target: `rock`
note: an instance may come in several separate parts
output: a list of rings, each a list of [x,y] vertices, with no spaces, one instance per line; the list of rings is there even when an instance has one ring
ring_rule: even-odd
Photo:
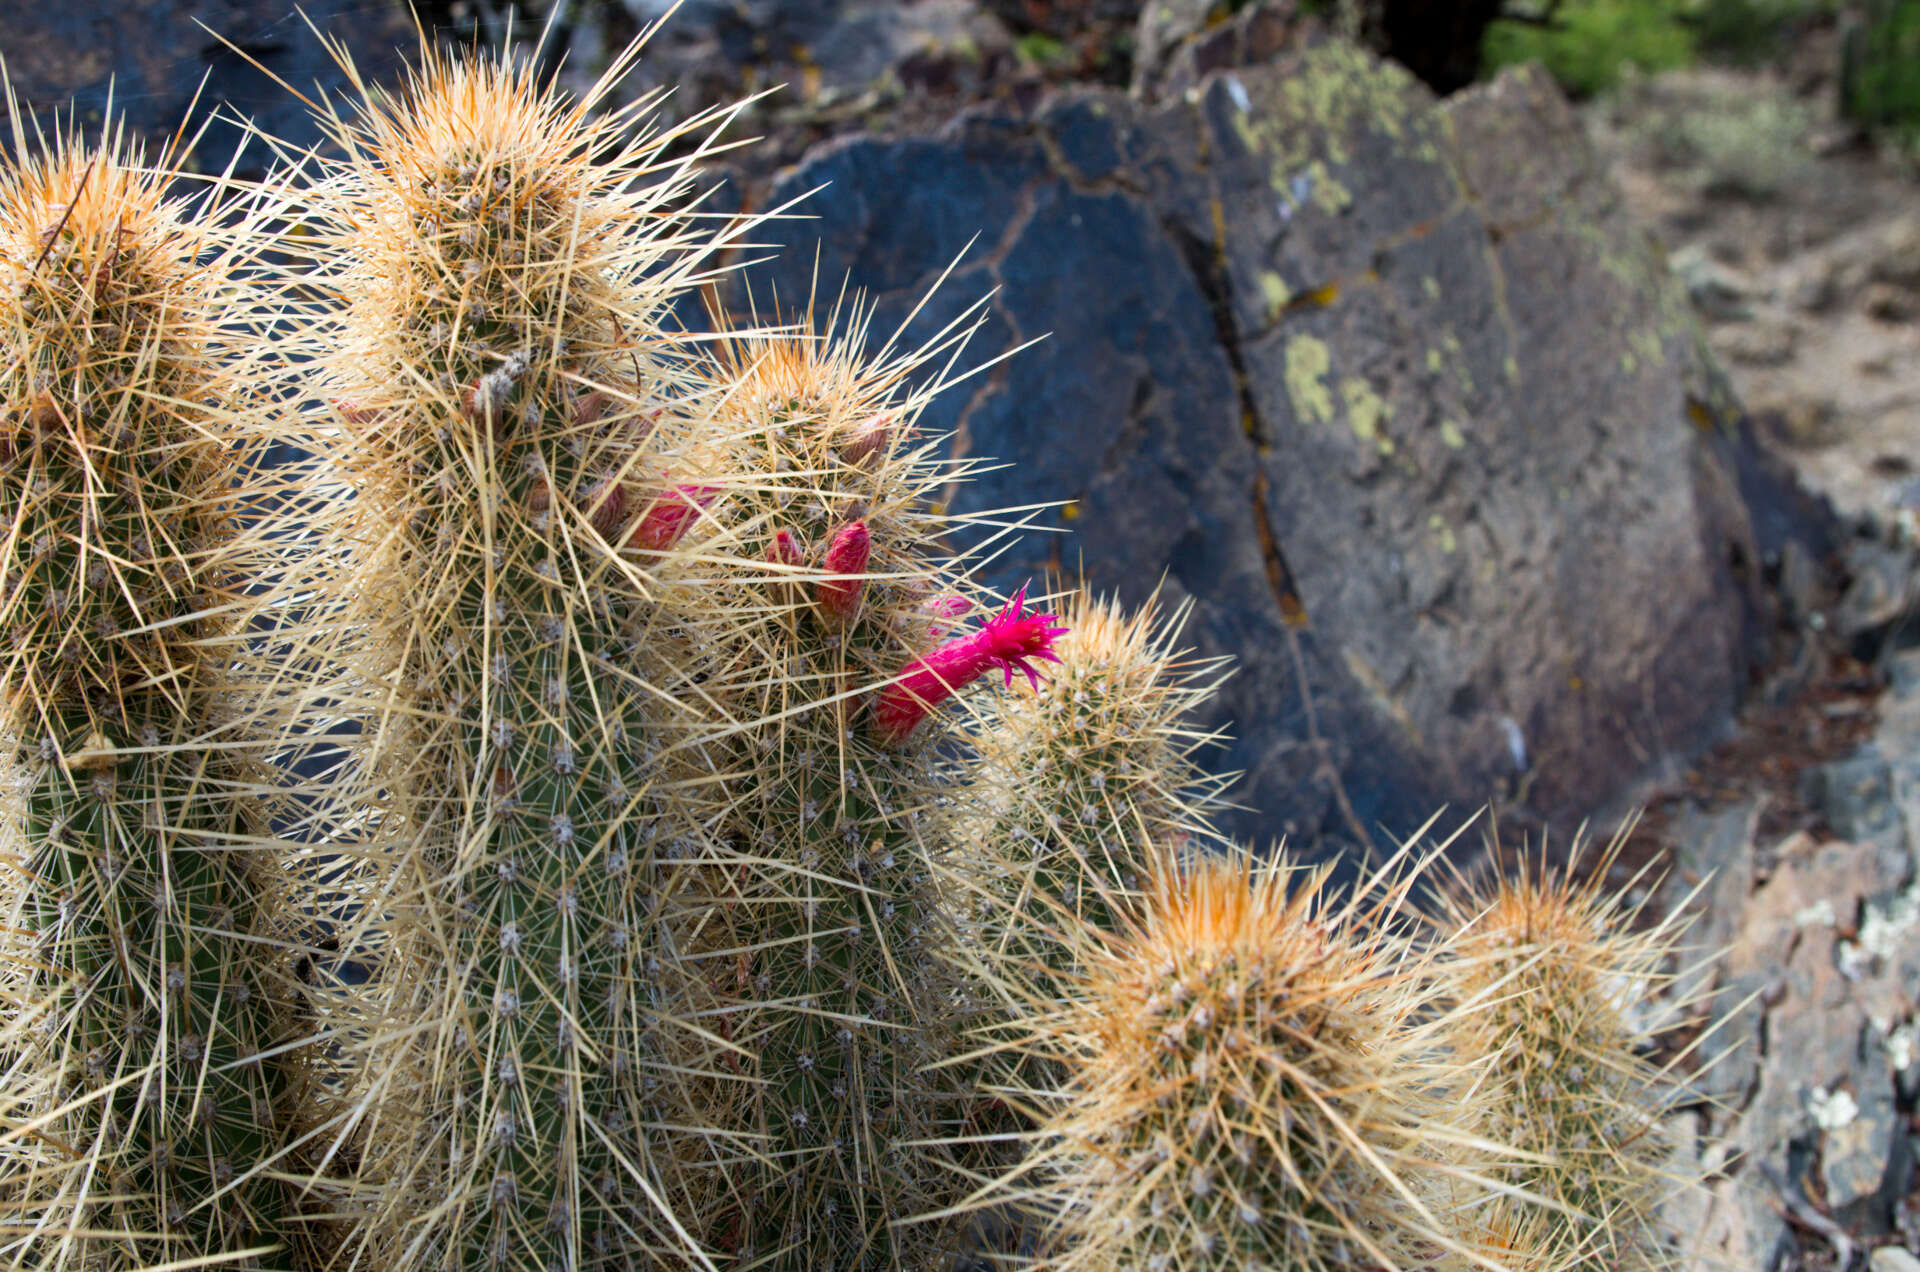
[[[1713,344],[1715,350],[1733,361],[1748,365],[1763,366],[1777,366],[1790,361],[1794,355],[1798,332],[1792,324],[1763,318],[1724,327],[1714,333]]]
[[[1795,1180],[1802,1169],[1816,1169],[1821,1199],[1835,1217],[1875,1231],[1896,1224],[1912,1179],[1916,1145],[1902,1106],[1920,1092],[1920,786],[1920,650],[1893,655],[1879,723],[1871,740],[1854,754],[1813,771],[1807,793],[1840,840],[1797,834],[1765,855],[1777,858],[1770,875],[1761,875],[1751,831],[1758,807],[1683,817],[1673,824],[1681,840],[1669,889],[1690,889],[1709,869],[1717,872],[1701,904],[1701,943],[1727,951],[1717,966],[1715,1037],[1740,1048],[1710,1067],[1700,1084],[1717,1103],[1705,1135],[1726,1158],[1743,1157],[1760,1169],[1745,1172],[1746,1188],[1716,1182],[1702,1230],[1732,1266],[1763,1266],[1786,1233],[1767,1193],[1751,1186],[1756,1177]],[[1685,979],[1676,989],[1694,991],[1699,982]]]
[[[1863,538],[1850,541],[1843,550],[1842,570],[1849,581],[1835,614],[1835,630],[1849,638],[1876,632],[1908,615],[1920,601],[1920,564],[1913,549],[1904,545]]]
[[[1177,98],[1195,87],[1207,73],[1227,68],[1262,64],[1286,50],[1304,46],[1312,37],[1324,35],[1324,25],[1297,0],[1258,0],[1238,5],[1222,21],[1219,0],[1149,0],[1141,9],[1135,36],[1134,95],[1148,101]]]
[[[646,53],[617,91],[623,100],[671,89],[660,109],[670,119],[684,119],[703,109],[736,103],[749,93],[779,89],[742,107],[732,133],[762,132],[761,142],[728,158],[762,175],[795,158],[809,142],[863,127],[889,128],[916,117],[948,118],[960,103],[986,97],[1002,86],[1014,43],[1004,24],[972,0],[920,0],[908,5],[889,0],[691,0],[675,9],[674,0],[622,0],[625,15],[639,25],[666,19],[650,41]]]
[[[1895,1135],[1904,1129],[1905,1118],[1897,1111],[1891,1083],[1874,1083],[1861,1093],[1860,1101],[1847,1097],[1852,1106],[1850,1116],[1832,1118],[1833,1125],[1821,1125],[1821,1175],[1828,1207],[1839,1211],[1870,1197],[1880,1189],[1892,1158]],[[1878,1077],[1881,1066],[1866,1064],[1865,1071]]]
[[[845,139],[821,147],[777,184],[769,203],[824,185],[806,208],[818,221],[781,229],[794,249],[763,274],[787,296],[806,294],[819,234],[819,278],[849,276],[878,300],[875,330],[888,330],[982,228],[987,235],[908,333],[925,335],[990,288],[994,352],[1013,339],[1050,338],[936,404],[925,426],[956,434],[955,452],[1010,461],[952,494],[959,513],[1069,499],[1034,520],[1074,535],[1028,537],[984,571],[997,587],[1082,562],[1092,585],[1140,602],[1162,577],[1167,599],[1197,601],[1189,634],[1202,653],[1234,653],[1240,666],[1203,723],[1234,738],[1215,765],[1242,772],[1233,831],[1323,850],[1413,830],[1442,802],[1466,808],[1525,785],[1534,808],[1572,815],[1616,796],[1640,772],[1691,752],[1726,727],[1770,618],[1747,506],[1725,390],[1689,318],[1683,293],[1622,209],[1573,114],[1542,74],[1520,71],[1439,104],[1406,74],[1348,45],[1324,40],[1265,65],[1208,77],[1190,97],[1151,108],[1109,91],[1070,91],[1032,111],[972,111],[935,136]]]
[[[1893,220],[1879,231],[1872,246],[1868,271],[1870,279],[1910,292],[1920,289],[1920,217],[1909,215]]]
[[[1872,1252],[1869,1262],[1870,1272],[1920,1272],[1920,1258],[1909,1252],[1896,1246],[1882,1246]]]
[[[1830,258],[1816,257],[1802,267],[1787,289],[1789,301],[1795,308],[1810,314],[1822,314],[1830,309],[1837,297],[1836,269]]]
[[[1696,245],[1690,245],[1674,253],[1670,263],[1674,272],[1680,279],[1690,301],[1703,315],[1716,322],[1738,322],[1752,317],[1756,285],[1741,273],[1717,261],[1704,249]]]
[[[1866,288],[1861,295],[1861,309],[1867,316],[1884,323],[1904,323],[1912,320],[1920,306],[1920,298],[1912,288],[1883,282],[1875,282]]]
[[[210,119],[185,163],[188,171],[220,173],[237,152],[236,176],[253,180],[264,176],[272,156],[256,141],[250,144],[232,118],[244,115],[297,150],[320,142],[320,133],[306,106],[247,58],[311,96],[316,88],[338,99],[349,80],[284,0],[128,0],[118,5],[10,4],[6,20],[7,72],[25,113],[51,124],[52,111],[71,112],[82,125],[96,126],[109,99],[132,133],[147,138],[154,158],[181,125],[197,95],[199,103],[192,127]],[[369,80],[388,78],[417,39],[404,7],[347,0],[319,0],[301,9],[320,31],[345,38]],[[238,47],[239,53],[195,23],[194,18]],[[216,102],[227,108],[214,116]]]

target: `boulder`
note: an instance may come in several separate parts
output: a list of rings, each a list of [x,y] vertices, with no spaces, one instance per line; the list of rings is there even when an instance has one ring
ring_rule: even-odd
[[[925,423],[952,434],[954,451],[1008,462],[951,493],[955,512],[1066,502],[1033,514],[1041,529],[984,567],[1000,588],[1063,567],[1137,603],[1154,590],[1197,604],[1189,635],[1202,654],[1232,653],[1239,664],[1204,723],[1232,735],[1214,765],[1242,772],[1232,830],[1329,852],[1407,834],[1443,802],[1467,809],[1498,796],[1556,816],[1592,811],[1726,730],[1772,621],[1749,510],[1752,464],[1729,397],[1660,253],[1630,220],[1566,103],[1541,72],[1520,70],[1440,103],[1406,73],[1350,45],[1318,37],[1270,63],[1211,75],[1178,99],[1149,107],[1115,91],[1070,89],[1032,111],[986,106],[927,136],[844,138],[816,148],[765,197],[770,204],[822,186],[782,236],[794,250],[754,276],[796,297],[819,278],[849,277],[878,301],[877,332],[907,314],[951,261],[960,266],[907,332],[927,335],[978,295],[994,291],[981,359],[1024,339],[1048,338],[940,399]]]

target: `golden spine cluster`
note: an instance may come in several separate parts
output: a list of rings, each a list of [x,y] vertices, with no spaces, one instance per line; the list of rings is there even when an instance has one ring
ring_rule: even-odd
[[[917,350],[878,341],[859,302],[747,329],[683,330],[681,298],[718,283],[764,218],[704,217],[697,179],[727,112],[656,128],[651,98],[611,107],[636,43],[576,102],[514,58],[424,52],[405,84],[375,92],[336,48],[361,103],[320,116],[332,146],[255,189],[220,180],[201,207],[168,202],[170,167],[140,168],[125,142],[15,137],[16,162],[0,176],[0,710],[7,783],[0,796],[0,1256],[28,1269],[284,1268],[294,1272],[922,1271],[985,1255],[982,1210],[1007,1221],[1006,1265],[1125,1272],[1664,1266],[1651,1070],[1619,1003],[1672,953],[1671,928],[1633,937],[1610,892],[1538,869],[1483,891],[1454,889],[1431,936],[1407,912],[1421,868],[1410,847],[1356,889],[1228,842],[1211,823],[1225,783],[1202,773],[1192,716],[1225,671],[1176,648],[1181,621],[1088,595],[993,597],[946,544],[939,492],[967,472],[920,423],[978,322],[973,309]],[[308,458],[271,470],[262,456],[285,441]]]

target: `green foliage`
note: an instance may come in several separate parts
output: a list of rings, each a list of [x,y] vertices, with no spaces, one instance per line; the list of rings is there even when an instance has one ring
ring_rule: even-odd
[[[1028,32],[1014,41],[1015,54],[1023,64],[1041,69],[1062,63],[1068,56],[1066,45],[1059,39],[1041,32]]]
[[[1920,0],[1868,0],[1860,23],[1849,29],[1843,50],[1842,107],[1848,116],[1864,124],[1889,127],[1911,136],[1920,134]]]
[[[1498,21],[1488,28],[1483,45],[1483,71],[1489,75],[1504,66],[1539,60],[1571,95],[1588,98],[1617,84],[1623,64],[1651,72],[1686,65],[1696,57],[1696,36],[1672,0],[1568,0],[1550,9],[1550,25],[1541,26],[1509,20]]]
[[[1699,109],[1674,113],[1665,120],[1654,138],[1666,163],[1687,170],[1704,190],[1756,199],[1772,198],[1806,172],[1810,158],[1805,141],[1810,124],[1810,112],[1783,93],[1760,93],[1716,110],[1713,103],[1703,103]]]

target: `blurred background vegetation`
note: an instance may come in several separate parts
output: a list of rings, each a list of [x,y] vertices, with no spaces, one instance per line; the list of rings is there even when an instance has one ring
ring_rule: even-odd
[[[1511,0],[1486,27],[1481,42],[1482,74],[1506,65],[1539,59],[1574,97],[1590,97],[1618,87],[1622,77],[1704,63],[1751,66],[1779,60],[1809,28],[1837,23],[1841,31],[1842,60],[1837,107],[1841,116],[1863,125],[1896,130],[1910,143],[1920,134],[1920,0],[1606,0]]]

